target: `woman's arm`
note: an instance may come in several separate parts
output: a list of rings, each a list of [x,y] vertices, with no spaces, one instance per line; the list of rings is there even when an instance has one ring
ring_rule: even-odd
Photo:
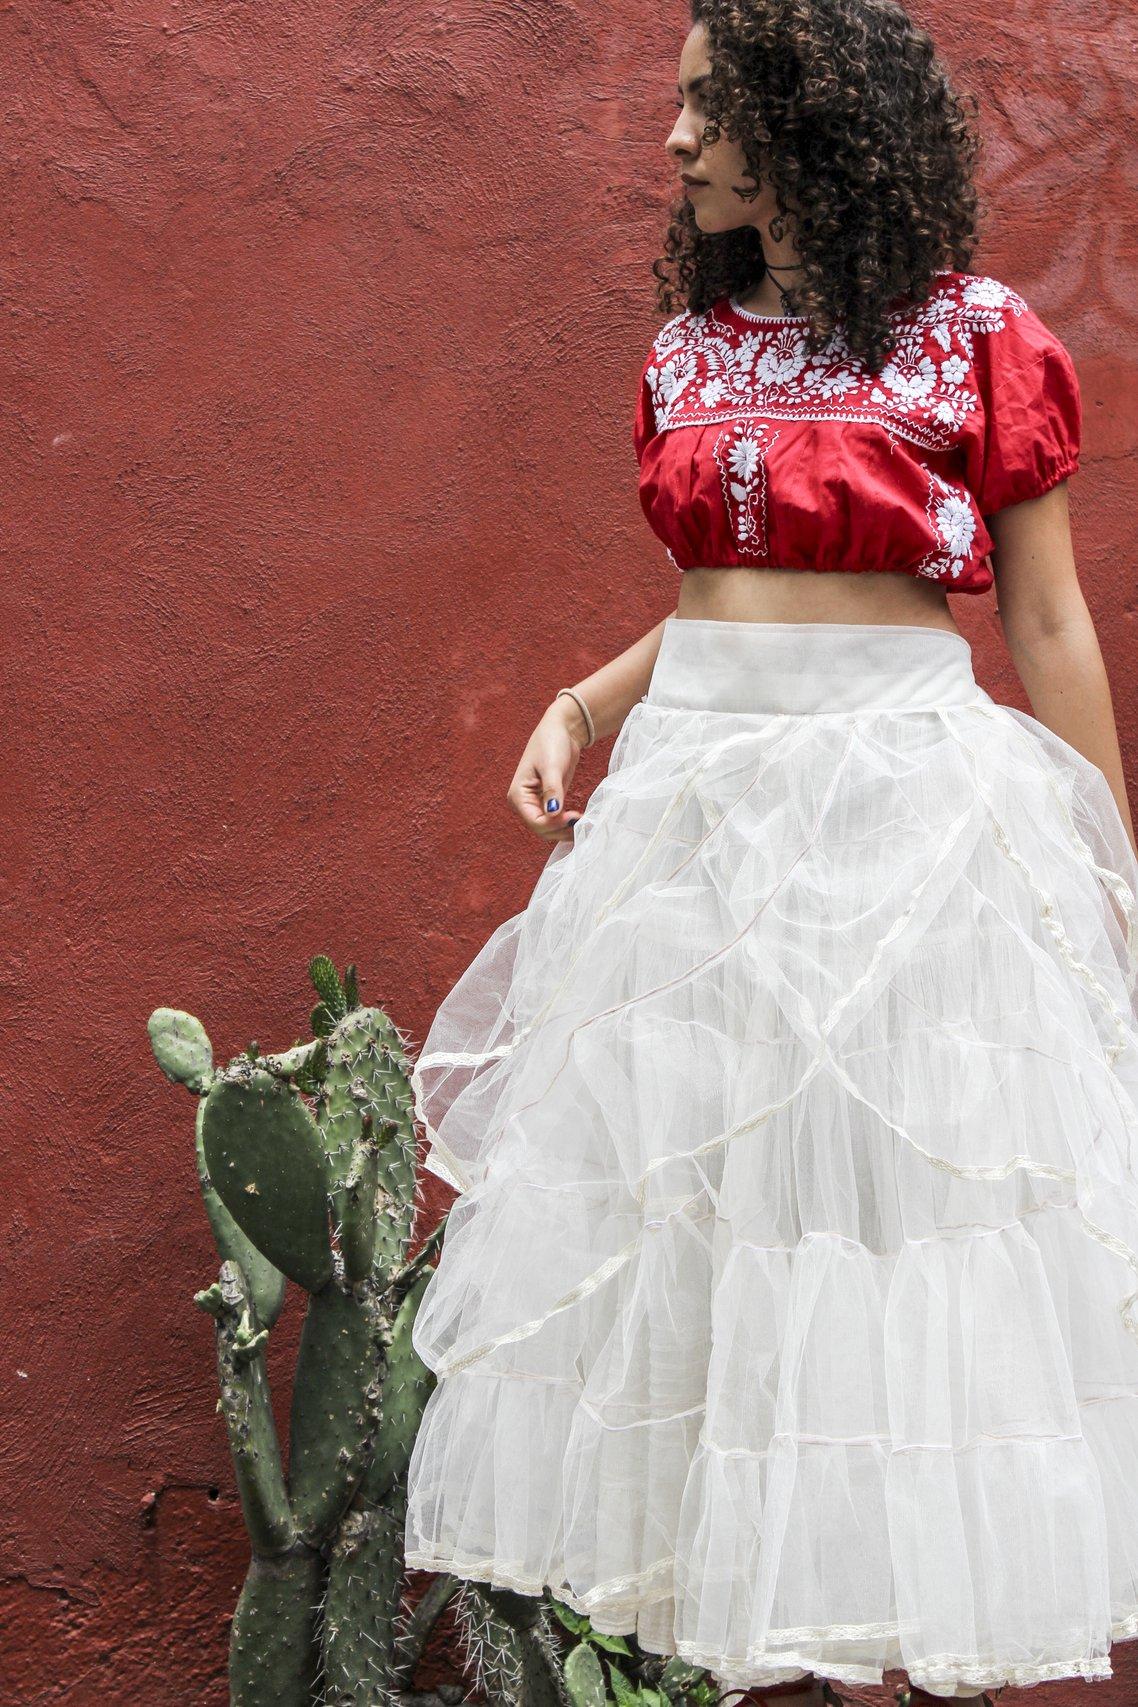
[[[617,732],[632,706],[642,698],[648,687],[662,639],[664,624],[662,619],[654,628],[613,659],[582,681],[571,684],[586,702],[592,715],[596,740]],[[571,733],[582,742],[588,738],[583,719],[575,702],[566,695],[553,702],[566,719]]]
[[[1066,481],[1037,498],[1018,503],[985,518],[992,537],[999,613],[1008,647],[1030,702],[1033,715],[1097,766],[1108,779],[1131,843],[1138,853],[1107,674],[1093,623],[1078,582],[1071,539]]]
[[[572,826],[580,813],[567,811],[566,798],[580,753],[588,738],[584,718],[575,700],[566,694],[553,699],[529,739],[507,793],[507,802],[527,826],[548,841],[572,839]],[[663,619],[653,629],[584,680],[571,684],[588,705],[597,741],[619,729],[627,715],[647,690],[662,638]]]

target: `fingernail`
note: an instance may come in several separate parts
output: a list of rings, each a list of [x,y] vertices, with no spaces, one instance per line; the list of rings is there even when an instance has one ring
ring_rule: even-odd
[[[556,812],[559,808],[560,804],[559,800],[555,797],[551,797],[547,800],[545,810],[550,813]]]

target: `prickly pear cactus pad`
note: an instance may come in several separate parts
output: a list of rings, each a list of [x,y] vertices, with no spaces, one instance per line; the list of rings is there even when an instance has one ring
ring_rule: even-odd
[[[322,1140],[307,1106],[298,1093],[268,1071],[240,1057],[217,1078],[207,1095],[202,1126],[202,1141],[210,1179],[223,1203],[247,1237],[282,1272],[312,1293],[320,1290],[331,1279],[334,1264],[329,1227],[326,1160]]]
[[[224,1205],[213,1186],[204,1154],[203,1127],[206,1100],[204,1096],[197,1101],[195,1124],[195,1157],[203,1203],[221,1260],[237,1262],[244,1273],[259,1322],[270,1328],[279,1317],[285,1299],[286,1283],[284,1274],[262,1254],[243,1232]]]
[[[196,1017],[184,1011],[163,1007],[154,1010],[147,1023],[153,1052],[161,1069],[169,1079],[199,1093],[207,1088],[212,1073],[213,1061],[212,1046],[204,1028]]]

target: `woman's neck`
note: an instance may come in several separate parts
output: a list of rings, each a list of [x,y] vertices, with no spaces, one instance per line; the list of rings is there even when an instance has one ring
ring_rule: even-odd
[[[787,312],[781,290],[790,290],[803,279],[803,268],[790,264],[783,266],[780,259],[778,263],[770,262],[771,271],[764,274],[760,281],[744,296],[735,297],[740,306],[758,314],[778,315]]]

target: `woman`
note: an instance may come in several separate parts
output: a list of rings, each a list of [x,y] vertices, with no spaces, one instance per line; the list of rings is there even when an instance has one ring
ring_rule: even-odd
[[[682,577],[676,609],[625,653],[553,699],[523,753],[508,801],[552,850],[525,912],[503,923],[439,1008],[415,1070],[416,1106],[432,1144],[425,1164],[460,1191],[415,1327],[416,1348],[438,1374],[410,1466],[407,1562],[538,1593],[545,1584],[607,1631],[687,1659],[748,1700],[841,1701],[832,1683],[868,1684],[901,1667],[897,1699],[985,1702],[1007,1684],[1111,1676],[1111,1642],[1138,1634],[1138,1039],[1134,838],[1105,671],[1072,561],[1065,481],[1078,468],[1082,401],[1069,352],[1015,290],[965,267],[972,243],[974,137],[925,36],[891,0],[705,0],[681,51],[678,116],[666,146],[687,187],[667,245],[681,300],[644,361],[634,429],[644,512]],[[1036,715],[996,703],[977,683],[948,598],[991,586],[994,560],[1003,630]],[[582,812],[567,800],[581,749],[619,731],[607,773]]]

